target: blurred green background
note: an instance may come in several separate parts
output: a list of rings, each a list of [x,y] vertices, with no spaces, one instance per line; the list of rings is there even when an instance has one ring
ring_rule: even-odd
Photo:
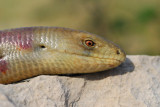
[[[139,54],[156,55],[160,55],[160,0],[0,0],[0,29],[6,29],[19,27],[42,26],[52,26],[67,27],[75,29],[84,30],[104,37],[116,43],[125,50],[127,54]]]

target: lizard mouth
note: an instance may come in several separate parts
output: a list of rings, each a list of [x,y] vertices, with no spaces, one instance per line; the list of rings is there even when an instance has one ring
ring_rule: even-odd
[[[97,57],[93,57],[93,58],[105,60],[112,60],[116,61],[120,63],[124,62],[122,61],[117,59],[111,58],[103,58]]]
[[[93,58],[101,60],[105,60],[103,61],[108,60],[112,60],[118,62],[116,63],[120,63],[124,62],[125,58],[121,59],[111,58],[105,58],[101,57],[89,56],[81,54],[74,53],[70,52],[62,51],[57,51],[57,52],[65,54],[78,56],[83,57],[89,58]]]
[[[98,59],[101,60],[113,60],[119,62],[117,63],[121,63],[125,60],[123,60],[112,58],[104,58],[100,57],[90,56],[80,54],[72,53],[67,53],[67,54],[79,56],[83,57],[92,58]]]

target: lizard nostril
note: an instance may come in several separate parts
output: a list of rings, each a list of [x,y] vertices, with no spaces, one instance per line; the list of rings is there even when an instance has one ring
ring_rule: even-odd
[[[116,52],[118,56],[120,54],[120,50],[118,50]]]

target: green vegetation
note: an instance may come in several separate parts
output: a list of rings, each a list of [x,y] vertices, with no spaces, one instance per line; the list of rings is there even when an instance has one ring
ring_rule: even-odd
[[[71,0],[67,1],[63,0],[29,0],[25,1],[19,0],[0,0],[0,29],[5,29],[18,27],[33,26],[57,26],[66,27],[83,30],[102,36],[118,44],[129,54],[141,54],[156,55],[160,55],[160,6],[159,8],[160,3],[159,0],[86,0]]]

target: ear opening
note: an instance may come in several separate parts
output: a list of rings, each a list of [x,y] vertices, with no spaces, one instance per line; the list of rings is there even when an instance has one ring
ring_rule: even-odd
[[[40,45],[40,49],[41,48],[43,49],[47,47],[44,45]]]

